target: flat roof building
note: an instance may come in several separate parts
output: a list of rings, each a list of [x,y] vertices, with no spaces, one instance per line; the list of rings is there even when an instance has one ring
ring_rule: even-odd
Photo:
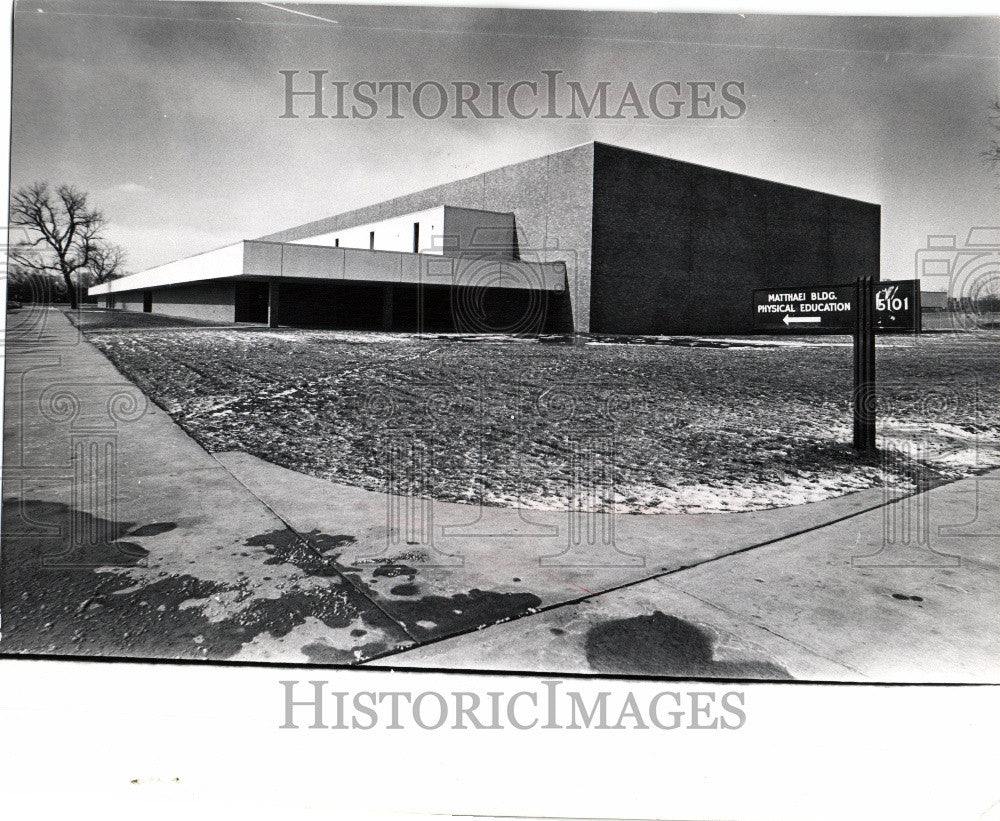
[[[947,310],[949,303],[948,293],[944,291],[924,291],[922,290],[920,294],[921,306],[922,311],[943,311]]]
[[[593,142],[156,267],[89,289],[114,307],[217,321],[407,330],[535,333],[568,331],[616,334],[682,334],[751,333],[753,289],[838,284],[879,273],[880,207],[872,204],[618,147]]]

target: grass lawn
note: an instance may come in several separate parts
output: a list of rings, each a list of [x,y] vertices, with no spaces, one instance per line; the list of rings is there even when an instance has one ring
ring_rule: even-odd
[[[611,507],[622,512],[693,512],[758,509],[817,500],[889,481],[904,488],[1000,464],[1000,335],[989,333],[879,338],[879,432],[883,453],[909,453],[905,460],[857,457],[850,448],[851,345],[848,338],[718,340],[664,339],[658,344],[567,344],[553,340],[474,339],[283,329],[197,328],[181,321],[136,329],[135,314],[117,328],[107,312],[85,332],[115,365],[209,451],[242,450],[294,470],[368,489],[426,493],[442,500],[556,508],[577,505]]]

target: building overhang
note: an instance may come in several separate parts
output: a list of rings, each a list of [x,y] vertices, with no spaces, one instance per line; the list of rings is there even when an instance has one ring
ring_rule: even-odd
[[[536,262],[500,258],[473,253],[452,256],[312,245],[302,243],[245,240],[238,243],[152,268],[148,270],[89,288],[88,294],[95,296],[222,280],[273,280],[322,281],[486,288],[564,292],[567,287],[566,265],[562,262]]]

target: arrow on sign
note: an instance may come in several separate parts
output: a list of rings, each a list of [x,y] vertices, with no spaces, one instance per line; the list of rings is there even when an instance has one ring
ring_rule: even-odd
[[[792,317],[786,314],[783,320],[784,324],[788,325],[792,323],[820,323],[822,318],[818,316],[812,317]]]

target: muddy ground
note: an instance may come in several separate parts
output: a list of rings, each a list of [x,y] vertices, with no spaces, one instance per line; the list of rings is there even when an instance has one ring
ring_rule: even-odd
[[[368,489],[424,493],[441,500],[544,508],[595,507],[635,513],[753,510],[812,501],[888,482],[904,490],[1000,464],[1000,335],[992,333],[881,337],[878,348],[881,457],[858,457],[850,448],[851,347],[849,337],[731,340],[657,339],[653,345],[604,338],[577,345],[567,339],[474,338],[236,327],[194,327],[157,317],[145,326],[133,313],[116,325],[115,313],[83,314],[83,326],[92,342],[208,451],[242,450],[296,471]]]

